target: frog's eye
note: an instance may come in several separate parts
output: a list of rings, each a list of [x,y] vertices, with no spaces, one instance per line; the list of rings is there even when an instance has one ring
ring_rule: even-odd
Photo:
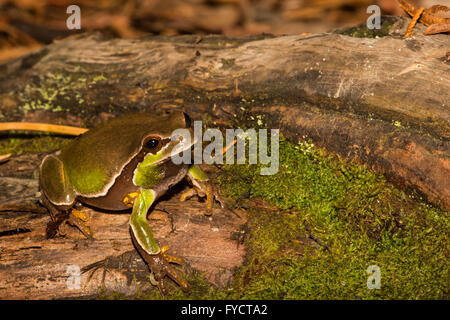
[[[160,141],[161,140],[152,138],[150,139],[145,143],[145,147],[149,149],[154,149],[158,147],[160,143]]]

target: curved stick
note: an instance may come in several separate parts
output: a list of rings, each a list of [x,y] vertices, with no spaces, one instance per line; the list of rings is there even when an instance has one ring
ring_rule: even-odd
[[[77,136],[89,130],[85,128],[76,127],[61,125],[56,125],[43,123],[21,122],[4,122],[0,124],[0,131],[20,130],[31,131],[39,131],[48,132],[66,135],[72,135]]]

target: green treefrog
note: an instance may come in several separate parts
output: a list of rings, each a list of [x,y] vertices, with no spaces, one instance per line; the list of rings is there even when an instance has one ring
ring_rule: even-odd
[[[56,155],[47,155],[41,163],[39,180],[42,204],[48,208],[52,220],[47,227],[47,237],[54,237],[59,231],[59,226],[64,222],[77,227],[86,237],[92,237],[92,232],[83,220],[82,213],[73,207],[79,203],[88,205],[105,210],[123,210],[132,208],[130,223],[132,240],[141,255],[148,265],[161,291],[165,291],[163,279],[166,275],[174,280],[182,289],[187,290],[190,286],[173,268],[170,263],[181,263],[182,259],[169,256],[165,253],[166,247],[160,248],[154,238],[146,217],[153,203],[171,187],[186,177],[191,181],[194,187],[182,195],[181,201],[196,194],[206,198],[210,213],[214,199],[221,201],[218,195],[214,190],[205,173],[196,165],[176,164],[171,160],[171,156],[175,151],[179,154],[190,149],[195,142],[172,134],[176,129],[185,128],[192,133],[187,116],[182,112],[174,112],[168,115],[135,114],[116,118],[79,136]]]

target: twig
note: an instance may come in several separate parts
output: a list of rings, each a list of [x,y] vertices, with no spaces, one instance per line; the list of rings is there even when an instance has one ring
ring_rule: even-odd
[[[326,244],[317,237],[312,234],[310,229],[304,220],[303,224],[305,228],[305,229],[308,233],[308,237],[319,245],[323,247],[330,253],[331,253],[331,250],[327,244]]]
[[[85,128],[74,127],[70,126],[58,125],[42,123],[24,122],[2,122],[0,125],[0,131],[20,130],[33,131],[38,131],[49,132],[68,135],[73,135],[77,136],[89,130]]]
[[[400,7],[408,14],[413,17],[408,27],[408,30],[403,38],[406,38],[410,36],[414,27],[418,21],[429,27],[424,34],[428,35],[433,34],[446,32],[450,32],[450,18],[437,17],[435,14],[438,12],[444,11],[445,12],[450,11],[450,8],[442,5],[435,5],[427,9],[421,8],[417,9],[410,3],[406,0],[397,0]]]

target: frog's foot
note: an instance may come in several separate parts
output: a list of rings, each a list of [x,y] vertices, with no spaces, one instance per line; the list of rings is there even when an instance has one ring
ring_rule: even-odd
[[[66,221],[68,217],[68,213],[67,211],[63,211],[61,212],[57,212],[58,214],[57,215],[53,214],[50,215],[51,219],[48,223],[46,227],[46,238],[49,239],[54,238],[58,236],[62,236],[66,235],[60,230],[60,225]]]
[[[89,215],[81,211],[75,209],[71,209],[59,215],[48,224],[46,232],[47,234],[47,238],[53,238],[57,236],[67,236],[66,233],[61,230],[61,225],[65,223],[77,228],[86,238],[91,239],[93,238],[93,234],[91,230],[87,224],[86,224],[89,220]]]
[[[181,274],[176,271],[170,264],[171,262],[179,264],[183,263],[183,259],[177,257],[173,257],[166,254],[168,247],[162,247],[159,254],[150,254],[143,250],[139,250],[144,260],[147,264],[152,273],[157,286],[160,291],[163,295],[167,295],[167,289],[164,282],[164,277],[167,276],[177,283],[183,291],[188,291],[190,287],[188,283],[182,278]]]
[[[211,216],[214,203],[216,200],[221,206],[221,208],[226,208],[226,204],[224,199],[223,199],[215,186],[211,182],[207,181],[202,181],[194,180],[193,182],[194,186],[180,196],[180,201],[185,201],[192,197],[196,195],[200,198],[206,197],[206,203],[207,211],[204,213]]]
[[[181,258],[168,255],[166,252],[169,249],[168,246],[164,246],[160,248],[161,252],[161,253],[167,261],[167,262],[182,265],[184,264],[184,259]]]
[[[76,209],[72,209],[69,217],[67,221],[68,224],[75,227],[79,229],[86,238],[91,239],[93,238],[93,233],[87,223],[90,219],[89,215],[83,212]]]

